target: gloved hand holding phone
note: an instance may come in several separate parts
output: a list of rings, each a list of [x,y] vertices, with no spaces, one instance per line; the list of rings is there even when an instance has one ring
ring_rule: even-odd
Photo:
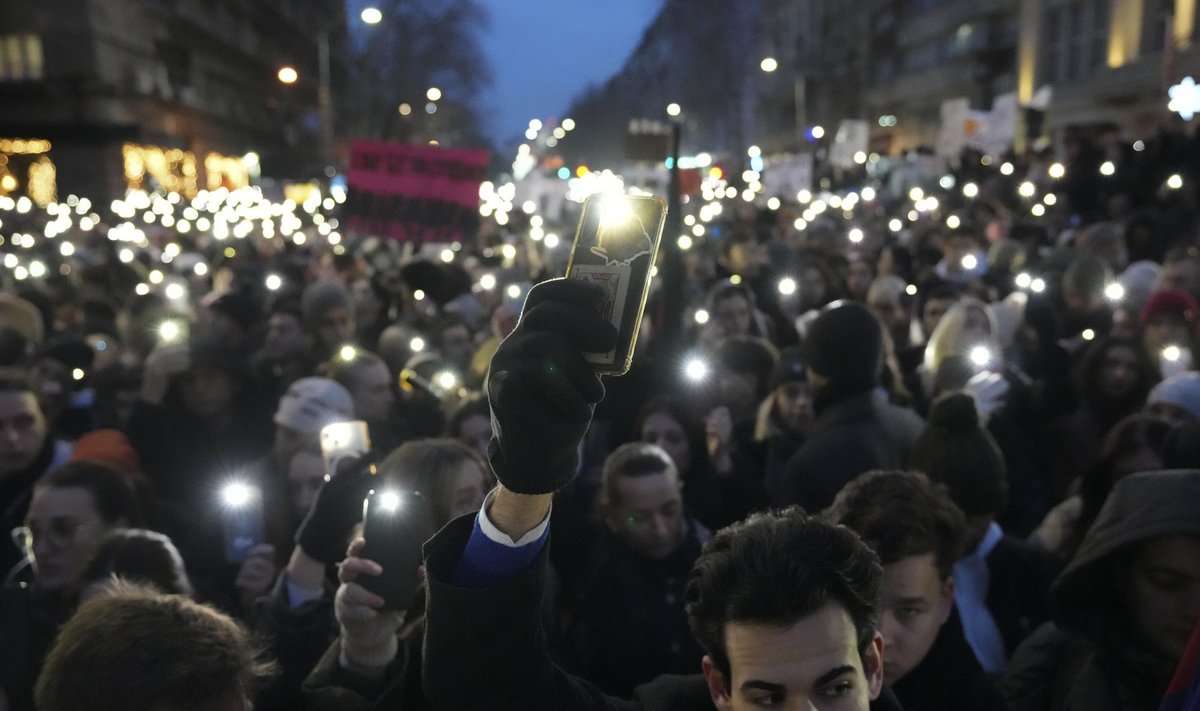
[[[606,295],[601,287],[577,280],[555,279],[536,285],[529,293],[519,324],[493,355],[487,385],[494,434],[489,444],[489,458],[493,471],[506,489],[521,494],[549,494],[568,484],[579,467],[579,444],[589,427],[595,406],[604,397],[604,387],[595,368],[587,362],[582,354],[611,351],[617,340],[616,328],[599,314]]]

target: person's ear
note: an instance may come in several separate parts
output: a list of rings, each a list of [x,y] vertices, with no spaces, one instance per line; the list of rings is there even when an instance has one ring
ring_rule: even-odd
[[[883,663],[884,643],[882,635],[877,631],[863,656],[864,674],[866,678],[869,697],[872,701],[877,699],[882,690],[884,678],[883,669]]]
[[[939,624],[944,624],[948,619],[954,607],[954,595],[956,587],[953,577],[947,577],[942,586],[939,602]]]
[[[718,711],[731,711],[732,707],[727,681],[722,672],[718,669],[710,656],[706,654],[702,660],[702,671],[708,687],[712,701]]]

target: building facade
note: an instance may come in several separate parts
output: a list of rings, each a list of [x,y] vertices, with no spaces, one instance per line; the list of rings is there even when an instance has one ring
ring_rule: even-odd
[[[332,32],[344,25],[344,3],[330,0],[261,0],[249,3],[226,0],[10,0],[0,5],[0,194],[21,193],[43,202],[50,192],[116,198],[128,187],[163,188],[189,195],[200,189],[243,185],[258,170],[295,177],[313,169],[319,137],[317,33]],[[293,67],[297,79],[291,84],[280,82],[280,67]]]

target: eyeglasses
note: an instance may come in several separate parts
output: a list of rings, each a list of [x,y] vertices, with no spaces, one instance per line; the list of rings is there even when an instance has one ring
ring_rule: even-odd
[[[18,548],[28,551],[33,549],[35,538],[44,540],[57,547],[68,545],[72,543],[83,522],[67,519],[52,519],[47,529],[43,531],[29,526],[22,526],[12,529],[10,533],[11,539]]]

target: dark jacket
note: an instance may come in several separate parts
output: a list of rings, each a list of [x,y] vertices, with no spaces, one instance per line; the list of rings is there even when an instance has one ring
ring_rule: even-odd
[[[990,580],[986,604],[1003,638],[1006,656],[1010,658],[1020,644],[1049,618],[1047,596],[1052,582],[1059,571],[1059,564],[1056,558],[1042,548],[1006,534],[987,557]]]
[[[0,587],[0,687],[7,695],[11,711],[33,711],[33,689],[45,658],[57,634],[59,628],[69,617],[69,611],[60,594],[41,592],[27,582]]]
[[[1075,557],[1050,588],[1050,609],[1053,621],[1046,624],[1018,648],[1000,688],[1013,711],[1138,711],[1155,709],[1164,694],[1178,660],[1167,660],[1139,648],[1124,609],[1120,564],[1134,545],[1167,535],[1200,536],[1200,469],[1137,473],[1118,481]]]
[[[423,685],[427,702],[437,710],[513,711],[714,711],[703,676],[662,676],[634,690],[632,700],[623,700],[604,694],[587,682],[567,674],[553,664],[547,652],[539,613],[540,599],[545,576],[548,545],[531,568],[500,586],[484,589],[460,589],[450,583],[474,524],[474,514],[455,519],[424,546],[428,591],[424,653]],[[900,708],[888,693],[871,706],[876,711]]]
[[[844,485],[868,470],[904,468],[914,443],[924,427],[922,419],[912,411],[881,401],[872,391],[858,394],[831,405],[819,414],[810,437],[788,463],[781,484],[778,505],[800,504],[808,511],[815,512],[827,508]]]
[[[684,589],[688,575],[708,534],[693,521],[685,519],[686,532],[677,549],[663,561],[648,559],[627,546],[614,534],[606,530],[582,586],[569,597],[574,598],[572,624],[568,634],[575,670],[607,693],[626,696],[638,685],[665,673],[681,674],[694,672],[703,653],[690,631],[684,607]]]
[[[965,638],[958,613],[955,609],[940,630],[930,650],[919,664],[892,686],[892,690],[905,708],[914,711],[1003,711],[1007,708],[999,692],[977,661]]]
[[[380,678],[371,679],[339,666],[340,639],[336,639],[328,648],[304,681],[301,689],[304,699],[303,708],[315,711],[421,711],[431,708],[425,700],[421,690],[421,647],[423,639],[423,617],[416,615],[406,619],[406,623],[397,632],[399,643],[397,655]]]

